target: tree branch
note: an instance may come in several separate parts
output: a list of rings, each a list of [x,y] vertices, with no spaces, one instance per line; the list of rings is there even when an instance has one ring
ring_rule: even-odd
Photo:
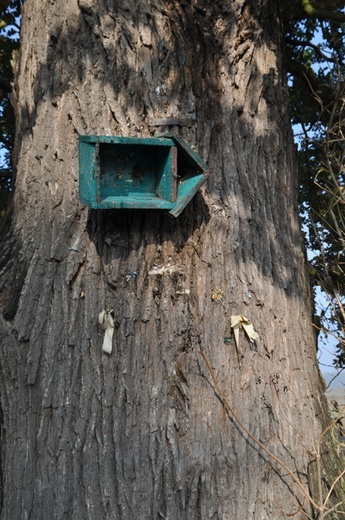
[[[308,17],[313,18],[317,18],[321,20],[328,20],[333,21],[339,23],[345,23],[345,14],[335,11],[324,9],[317,8],[312,5],[311,0],[301,0],[301,4],[304,12],[306,13]]]
[[[309,47],[313,49],[316,55],[325,61],[337,64],[338,63],[335,57],[329,56],[328,56],[324,53],[322,51],[319,46],[309,41],[301,41],[286,37],[285,40],[287,43],[294,47],[299,47],[299,46],[304,48]]]

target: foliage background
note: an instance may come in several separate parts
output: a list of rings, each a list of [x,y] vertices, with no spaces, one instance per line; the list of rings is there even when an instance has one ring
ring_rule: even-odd
[[[13,53],[19,48],[19,33],[20,13],[22,4],[21,0],[0,0],[0,217],[4,215],[12,189],[13,169],[12,154],[14,145],[15,123],[14,111],[10,99],[11,95],[13,78],[12,65]]]

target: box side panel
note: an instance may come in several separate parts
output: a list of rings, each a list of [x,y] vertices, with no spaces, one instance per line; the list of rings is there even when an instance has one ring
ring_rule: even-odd
[[[169,149],[157,149],[157,165],[158,169],[157,188],[157,195],[161,198],[172,202],[176,202],[176,188],[177,166],[177,148],[173,146]]]
[[[100,209],[119,209],[123,208],[128,209],[162,209],[168,210],[173,209],[174,203],[155,197],[150,196],[138,198],[123,196],[111,196],[102,200],[98,207]]]
[[[206,174],[209,174],[208,167],[206,164],[193,150],[188,144],[181,136],[173,135],[172,138],[179,151],[179,161],[181,157],[181,160],[196,172],[203,172]]]
[[[134,137],[112,136],[81,135],[79,138],[79,142],[92,143],[118,144],[134,145],[157,146],[173,146],[174,142],[170,138],[158,137],[151,138],[145,137]]]
[[[88,143],[80,140],[79,143],[79,198],[82,203],[90,207],[97,208],[97,181],[96,168],[95,145],[94,143]]]
[[[181,182],[178,187],[177,201],[173,208],[170,212],[173,216],[177,217],[191,200],[194,196],[200,187],[206,182],[208,176],[202,175],[191,177]]]

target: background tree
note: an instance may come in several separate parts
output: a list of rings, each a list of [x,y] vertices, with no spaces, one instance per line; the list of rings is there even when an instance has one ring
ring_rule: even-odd
[[[320,504],[315,475],[317,440],[328,421],[316,357],[311,301],[299,225],[297,199],[298,183],[288,109],[288,95],[282,49],[282,15],[275,2],[210,2],[71,0],[64,2],[25,2],[22,17],[22,43],[15,71],[15,93],[17,173],[12,223],[3,225],[0,259],[1,284],[0,353],[2,520],[17,518],[129,519],[166,518],[276,518],[310,506],[299,486],[240,428],[222,404],[223,394],[253,437],[287,464],[315,500]],[[153,117],[179,116],[195,121],[190,126],[172,128],[194,145],[213,171],[207,189],[197,196],[179,219],[157,211],[91,211],[78,203],[78,166],[77,137],[81,134],[137,135],[150,136],[162,130],[150,126]],[[237,354],[234,342],[224,342],[231,315],[243,315],[252,321],[260,339],[253,345],[241,334]],[[102,354],[102,335],[97,324],[98,313],[104,308],[116,310],[113,355]],[[323,447],[324,486],[328,489],[336,471],[330,439]],[[340,480],[332,492],[335,502],[341,498]],[[211,373],[199,349],[210,361]],[[214,380],[224,390],[215,392]]]
[[[13,73],[11,64],[11,60],[14,52],[18,49],[19,41],[18,42],[19,28],[18,23],[19,19],[21,2],[18,0],[11,1],[1,0],[0,3],[0,219],[3,215],[8,203],[11,188],[13,173],[12,155],[15,129],[14,114],[13,108],[10,102],[10,96],[12,88],[11,83],[13,79]]]
[[[314,13],[311,18],[300,20],[298,16],[286,23],[286,38],[288,53],[288,65],[291,76],[290,97],[292,121],[300,130],[299,168],[300,182],[300,202],[304,227],[307,231],[307,246],[311,254],[310,267],[313,285],[320,288],[323,295],[320,315],[316,317],[316,327],[337,340],[338,344],[334,364],[340,368],[344,366],[344,272],[344,218],[343,213],[344,155],[344,25],[343,2],[322,2],[309,6],[308,14]],[[331,11],[337,7],[338,11]]]
[[[345,355],[344,262],[345,229],[344,214],[344,125],[345,118],[344,105],[344,83],[339,79],[334,82],[334,99],[328,106],[322,107],[319,120],[317,133],[307,135],[303,143],[302,153],[305,161],[300,164],[304,175],[302,187],[306,190],[307,196],[304,201],[304,206],[307,212],[305,219],[309,231],[308,238],[309,247],[314,254],[310,262],[312,279],[315,285],[320,287],[326,303],[321,313],[320,330],[333,337],[337,340],[336,353],[334,363],[340,370],[344,368]],[[308,190],[308,177],[314,184],[314,190]]]

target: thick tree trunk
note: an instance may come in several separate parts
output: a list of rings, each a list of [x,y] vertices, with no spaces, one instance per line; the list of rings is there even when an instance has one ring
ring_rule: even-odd
[[[324,403],[316,358],[309,289],[305,271],[297,211],[297,184],[281,52],[280,29],[274,2],[215,1],[73,0],[54,2],[33,0],[25,3],[22,21],[22,47],[18,62],[16,92],[18,165],[13,218],[1,241],[2,301],[0,367],[1,419],[2,520],[27,519],[216,519],[283,518],[283,512],[295,511],[304,498],[289,476],[249,439],[224,408],[199,350],[203,348],[224,393],[246,427],[269,449],[285,461],[308,488],[311,453],[324,424]],[[196,149],[213,171],[206,190],[200,192],[179,218],[155,210],[90,210],[78,203],[78,159],[77,138],[79,134],[149,136],[165,130],[177,131]],[[239,348],[223,342],[230,316],[240,314],[250,319],[261,338],[252,346],[241,332]],[[103,331],[97,325],[100,310],[115,309],[114,351],[109,355],[102,352]],[[153,119],[166,117],[192,118],[191,126],[162,128],[149,126]],[[189,386],[183,380],[176,367],[183,371]]]

